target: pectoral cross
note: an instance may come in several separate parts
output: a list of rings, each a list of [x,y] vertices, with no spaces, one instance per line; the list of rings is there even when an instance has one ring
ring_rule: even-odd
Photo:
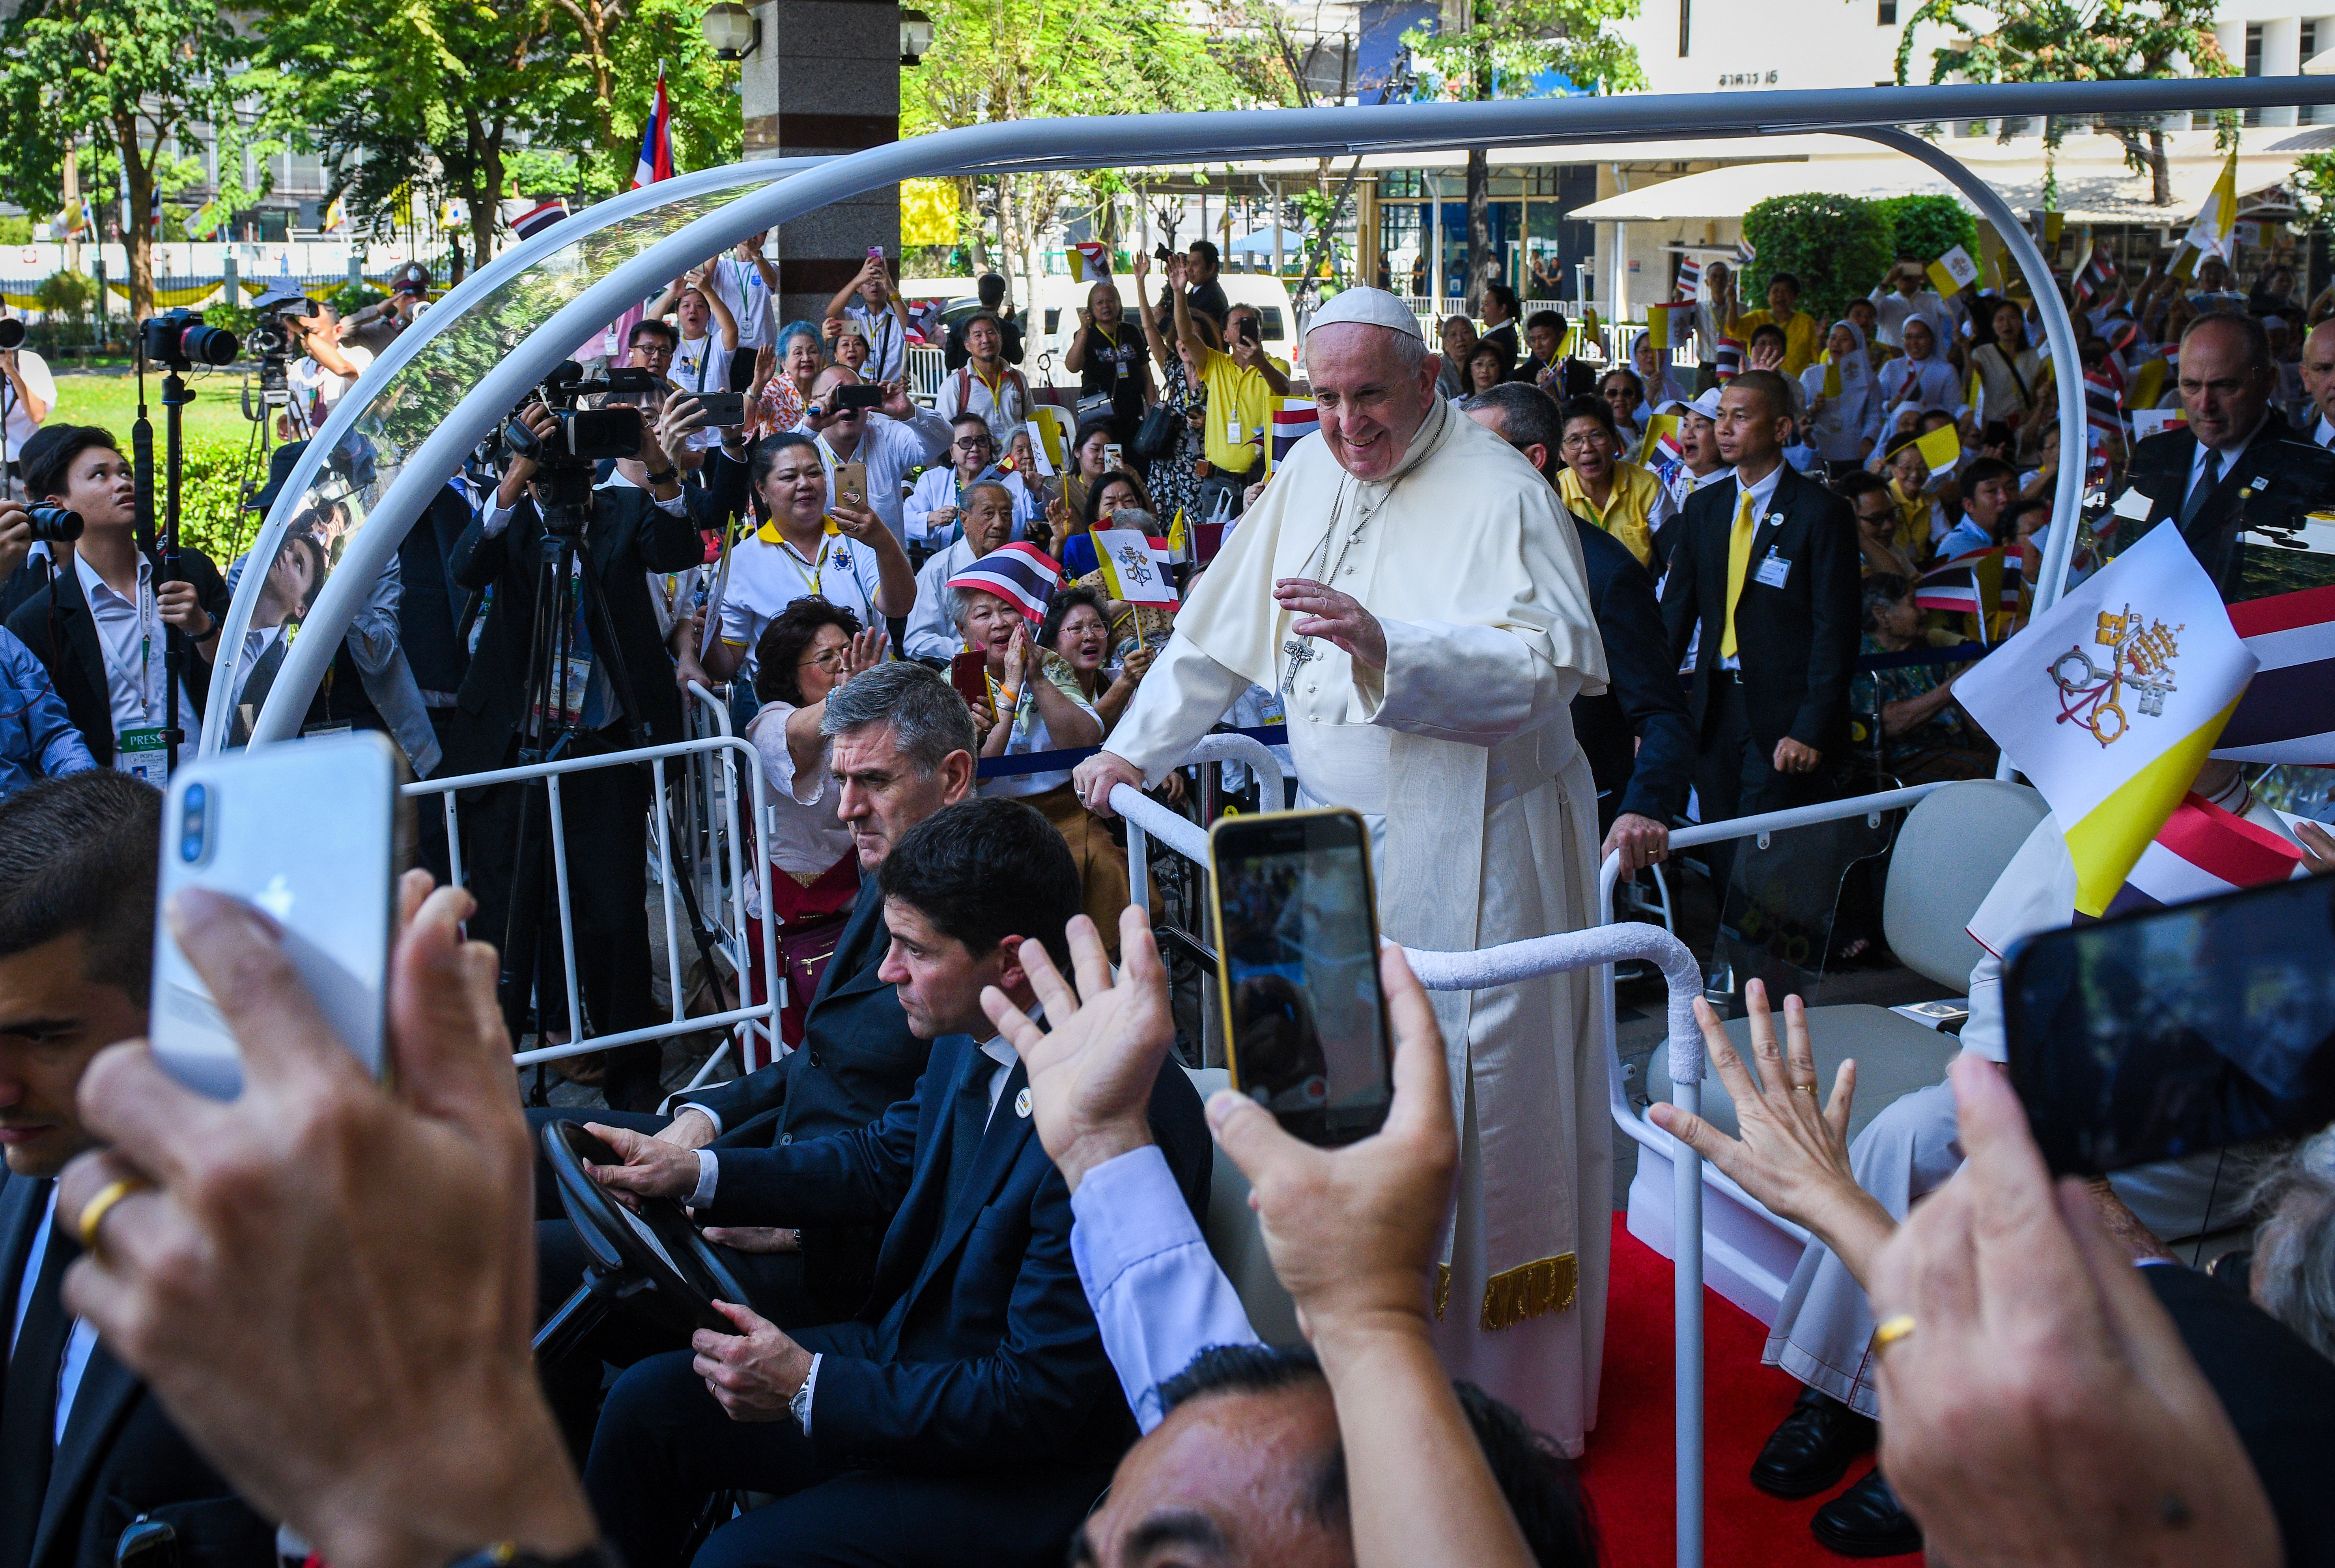
[[[1321,656],[1310,639],[1293,637],[1283,645],[1282,653],[1291,660],[1281,690],[1285,701],[1293,692],[1304,664]]]

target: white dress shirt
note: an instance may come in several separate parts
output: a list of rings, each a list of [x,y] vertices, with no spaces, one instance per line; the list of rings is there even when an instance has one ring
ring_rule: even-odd
[[[96,1330],[83,1319],[73,1319],[60,1364],[53,1428],[53,1445],[62,1443],[79,1387],[99,1338]],[[54,1224],[55,1197],[53,1182],[47,1211],[35,1231],[21,1275],[13,1320],[10,1350],[12,1357],[38,1281]]]
[[[904,379],[906,372],[906,346],[905,333],[899,320],[888,305],[880,310],[871,309],[861,301],[846,307],[845,320],[856,324],[869,346],[869,356],[864,373],[867,380],[879,382]]]
[[[117,738],[124,731],[161,726],[167,716],[165,626],[159,611],[152,563],[142,552],[138,554],[135,599],[121,595],[106,583],[84,556],[76,551],[74,564],[97,634],[108,681],[111,717]],[[195,711],[190,692],[182,678],[179,686],[180,725],[192,725]],[[125,754],[117,750],[115,768],[130,771]]]
[[[2318,418],[2312,432],[2312,440],[2323,448],[2335,449],[2335,425],[2322,413]]]
[[[1107,1352],[1141,1431],[1149,1432],[1164,1417],[1158,1386],[1186,1369],[1197,1353],[1216,1346],[1260,1344],[1232,1283],[1216,1263],[1158,1146],[1147,1146],[1093,1166],[1072,1194],[1072,1257]]]
[[[907,539],[935,544],[930,514],[942,508],[961,508],[963,488],[953,466],[928,467],[916,481],[913,492],[904,504],[902,517]],[[1002,483],[1013,498],[1014,512],[1013,540],[1023,538],[1028,522],[1038,516],[1039,508],[1020,472],[1003,472],[986,482]]]
[[[834,471],[839,461],[857,460],[866,465],[869,507],[897,538],[905,542],[903,481],[909,469],[928,466],[945,456],[952,436],[948,422],[919,405],[911,419],[903,421],[875,411],[865,416],[863,434],[848,459],[838,456],[825,435],[799,423],[797,431],[814,437],[828,482],[832,501]]]

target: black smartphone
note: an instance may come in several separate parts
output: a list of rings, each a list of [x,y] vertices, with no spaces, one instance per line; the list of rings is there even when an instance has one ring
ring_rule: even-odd
[[[832,405],[835,410],[866,409],[869,410],[880,408],[885,397],[884,390],[880,385],[866,384],[845,384],[833,389]]]
[[[2091,1175],[2320,1128],[2335,1120],[2335,876],[2313,876],[2039,934],[2010,950],[2004,989],[2010,1075],[2047,1162],[2056,1173]]]
[[[1233,1087],[1260,1102],[1293,1135],[1320,1147],[1350,1143],[1376,1132],[1386,1119],[1392,1095],[1391,1038],[1378,973],[1379,944],[1367,825],[1351,809],[1325,809],[1225,818],[1211,831],[1212,890],[1216,906],[1220,992],[1224,1001],[1227,1060]]]
[[[745,414],[745,400],[743,392],[685,392],[697,401],[708,417],[702,429],[718,429],[743,425]]]

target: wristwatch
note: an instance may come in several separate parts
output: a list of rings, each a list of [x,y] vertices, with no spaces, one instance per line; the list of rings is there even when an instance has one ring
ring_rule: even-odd
[[[597,1541],[576,1553],[554,1559],[525,1550],[510,1541],[500,1541],[453,1559],[446,1568],[625,1568],[621,1560],[606,1544]]]
[[[797,1425],[807,1432],[810,1410],[812,1382],[807,1378],[791,1397],[789,1405],[789,1413]]]
[[[669,467],[663,471],[644,474],[644,479],[647,485],[653,487],[669,483],[678,483],[678,468]]]

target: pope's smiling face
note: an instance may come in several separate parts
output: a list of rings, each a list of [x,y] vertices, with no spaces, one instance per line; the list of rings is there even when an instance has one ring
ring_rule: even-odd
[[[1436,397],[1437,361],[1422,341],[1383,326],[1345,321],[1314,330],[1306,339],[1306,364],[1318,409],[1322,438],[1339,464],[1361,479],[1381,479],[1398,467]]]

